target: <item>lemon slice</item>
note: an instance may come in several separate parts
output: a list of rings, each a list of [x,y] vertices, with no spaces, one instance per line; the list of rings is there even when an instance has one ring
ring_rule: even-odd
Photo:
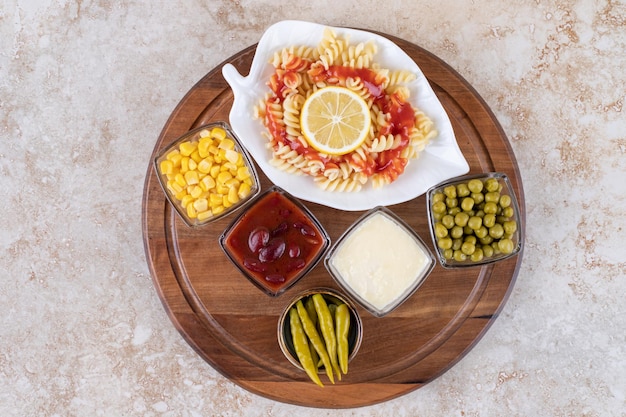
[[[332,86],[315,91],[305,102],[300,113],[300,121],[302,133],[309,144],[317,151],[331,155],[341,155],[346,154],[358,148],[365,140],[369,132],[371,121],[370,111],[366,101],[356,93],[344,87]]]

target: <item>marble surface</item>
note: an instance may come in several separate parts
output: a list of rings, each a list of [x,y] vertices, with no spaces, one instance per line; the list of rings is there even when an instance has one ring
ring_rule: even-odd
[[[0,10],[0,188],[3,194],[0,239],[0,416],[366,416],[626,416],[626,247],[626,118],[623,111],[626,77],[626,4],[623,0],[443,1],[436,4],[424,1],[293,1],[288,5],[267,0],[139,2],[123,1],[7,0]],[[172,326],[155,292],[144,255],[140,222],[143,181],[156,138],[174,107],[195,82],[224,59],[256,42],[267,26],[287,18],[382,31],[417,43],[446,61],[473,85],[492,109],[511,141],[523,178],[527,207],[526,253],[514,289],[500,317],[470,353],[445,374],[420,390],[375,406],[340,411],[310,409],[274,402],[240,389],[200,359]]]

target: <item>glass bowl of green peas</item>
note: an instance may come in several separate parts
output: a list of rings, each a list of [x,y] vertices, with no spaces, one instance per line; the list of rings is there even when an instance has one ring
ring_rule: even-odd
[[[344,379],[348,372],[348,365],[356,355],[361,345],[363,328],[361,319],[356,309],[349,300],[337,291],[329,288],[316,288],[304,291],[290,301],[279,318],[277,330],[279,346],[287,360],[298,369],[305,372],[312,382],[320,386],[330,383],[334,384]]]
[[[448,180],[433,187],[427,191],[426,197],[430,231],[440,264],[445,268],[453,268],[479,266],[507,259],[520,253],[523,241],[519,205],[507,174],[496,172],[480,174],[472,174]]]

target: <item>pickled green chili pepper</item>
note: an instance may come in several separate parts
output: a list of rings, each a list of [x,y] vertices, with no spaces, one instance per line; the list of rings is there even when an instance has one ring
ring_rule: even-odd
[[[289,312],[290,324],[292,339],[296,354],[305,371],[312,381],[313,381],[322,388],[323,384],[320,379],[317,372],[317,367],[310,355],[310,349],[308,343],[307,338],[297,311],[295,308],[291,308]]]
[[[341,372],[337,360],[337,343],[334,320],[325,299],[322,294],[318,293],[312,296],[318,316],[319,325],[332,366],[332,368],[337,374],[339,380],[341,380]]]
[[[334,321],[335,317],[335,313],[337,306],[337,304],[335,304],[332,302],[328,303],[327,302],[328,308],[329,310]]]
[[[316,328],[318,324],[318,319],[317,314],[313,300],[311,297],[307,297],[304,303],[304,305],[311,320]],[[314,363],[319,369],[320,363],[320,358],[315,349],[311,343],[310,347],[311,355]]]
[[[296,304],[297,311],[302,324],[303,329],[320,357],[325,368],[326,373],[330,381],[334,384],[333,368],[324,343],[307,312],[302,300],[298,300]]]
[[[337,349],[338,359],[341,370],[345,375],[348,371],[348,365],[349,349],[348,336],[350,325],[350,313],[347,305],[343,303],[336,307],[335,318],[337,341]]]

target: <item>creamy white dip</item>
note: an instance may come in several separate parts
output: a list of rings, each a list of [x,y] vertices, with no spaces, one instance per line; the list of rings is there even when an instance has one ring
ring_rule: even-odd
[[[424,271],[431,264],[431,259],[424,250],[405,228],[401,226],[382,212],[377,212],[360,224],[344,239],[329,262],[343,280],[345,285],[349,287],[360,297],[378,311],[384,311],[400,299],[419,280],[423,279]]]

